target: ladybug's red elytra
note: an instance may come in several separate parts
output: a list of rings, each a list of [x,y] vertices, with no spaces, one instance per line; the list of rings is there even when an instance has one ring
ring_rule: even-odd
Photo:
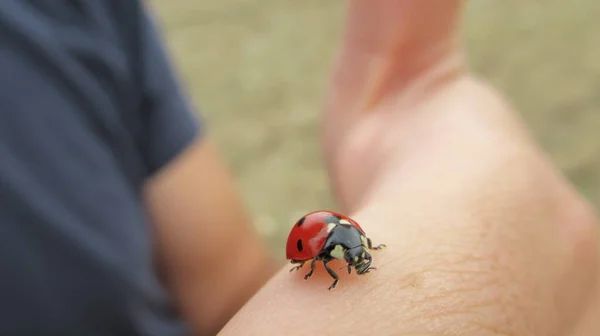
[[[330,285],[329,290],[336,287],[339,281],[339,276],[326,264],[335,259],[342,260],[348,263],[347,268],[349,274],[353,266],[358,274],[364,274],[376,268],[370,266],[372,262],[372,256],[367,250],[378,250],[384,248],[384,244],[373,246],[371,239],[367,237],[364,231],[356,221],[344,215],[328,210],[318,210],[307,214],[298,220],[294,225],[289,234],[286,246],[286,258],[296,265],[289,271],[298,270],[308,261],[312,259],[310,271],[303,278],[308,279],[313,273],[317,261],[322,261],[327,272],[334,278],[334,282]]]

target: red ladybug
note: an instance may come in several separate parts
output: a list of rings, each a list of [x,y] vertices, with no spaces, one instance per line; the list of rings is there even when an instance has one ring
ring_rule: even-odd
[[[328,290],[334,289],[339,281],[338,275],[326,264],[335,259],[346,261],[349,274],[353,266],[358,274],[364,274],[375,268],[371,266],[372,258],[367,249],[378,250],[386,246],[382,244],[374,247],[370,238],[367,238],[365,232],[355,220],[343,215],[329,210],[319,210],[307,214],[297,221],[289,234],[286,246],[286,257],[293,264],[299,264],[289,271],[298,270],[308,261],[312,259],[310,271],[303,278],[308,279],[313,273],[317,261],[322,261],[326,270],[335,279]]]

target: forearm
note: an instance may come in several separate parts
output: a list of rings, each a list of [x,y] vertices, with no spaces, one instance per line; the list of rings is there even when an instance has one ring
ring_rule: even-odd
[[[587,207],[523,138],[484,126],[508,113],[501,104],[485,103],[486,108],[498,108],[497,113],[477,110],[478,104],[471,101],[470,106],[457,106],[445,116],[439,114],[426,122],[421,121],[408,125],[403,137],[416,148],[388,154],[396,156],[382,174],[382,182],[371,191],[362,208],[351,215],[360,222],[374,242],[387,244],[388,248],[373,253],[375,271],[363,276],[339,272],[340,283],[333,292],[326,291],[331,277],[319,266],[309,281],[303,280],[301,272],[289,273],[285,267],[227,326],[222,335],[310,334],[345,335],[360,330],[379,335],[444,334],[505,335],[564,335],[579,322],[595,278],[594,267],[572,267],[577,263],[590,263],[596,246],[591,231],[593,219]],[[466,110],[475,113],[489,113],[494,119],[457,117]],[[333,266],[334,270],[344,265],[340,263]]]
[[[215,334],[236,312],[276,271],[279,265],[272,261],[266,245],[251,224],[250,217],[242,204],[233,180],[213,145],[206,139],[197,139],[191,146],[151,180],[146,187],[146,200],[154,226],[157,255],[165,284],[171,292],[187,322],[197,334]]]
[[[320,265],[308,282],[302,278],[305,272],[288,273],[289,266],[281,270],[272,280],[225,328],[222,335],[304,335],[308,334],[347,335],[359,330],[378,335],[445,335],[449,334],[494,335],[569,335],[568,331],[576,326],[585,306],[582,302],[590,293],[579,288],[589,288],[594,275],[571,270],[567,264],[581,261],[588,252],[578,252],[565,262],[558,247],[563,244],[554,233],[542,238],[533,233],[523,234],[511,228],[511,224],[542,220],[534,215],[526,215],[531,209],[519,208],[518,204],[504,201],[495,210],[493,203],[500,200],[493,197],[480,201],[478,207],[456,204],[455,198],[463,195],[428,195],[412,192],[408,188],[392,202],[371,205],[353,216],[361,223],[375,243],[387,243],[388,249],[373,253],[376,270],[364,276],[337,271],[342,281],[332,292],[326,291],[332,280]],[[504,206],[515,208],[515,218],[505,218]],[[574,213],[572,222],[588,220]],[[565,264],[558,269],[549,267],[554,261]],[[335,271],[344,264],[335,262],[332,267]],[[590,330],[580,335],[591,335]]]
[[[331,293],[326,290],[332,279],[319,265],[309,281],[302,280],[305,272],[289,273],[287,266],[249,303],[224,331],[222,335],[276,335],[285,333],[289,335],[321,334],[328,335],[348,335],[360,330],[379,335],[441,334],[506,335],[552,335],[548,331],[558,327],[547,319],[554,311],[540,312],[546,304],[552,306],[552,295],[530,298],[543,274],[520,274],[515,272],[522,262],[535,269],[536,263],[534,255],[517,258],[514,254],[521,252],[503,248],[516,242],[498,239],[503,236],[513,236],[508,232],[499,237],[494,231],[498,228],[481,226],[484,222],[500,220],[490,211],[480,214],[454,202],[456,195],[427,195],[409,187],[392,199],[368,206],[353,216],[366,230],[375,243],[385,243],[389,247],[380,252],[373,252],[375,271],[363,276],[338,271],[341,282]],[[334,263],[331,267],[336,271],[343,263]],[[431,191],[438,187],[431,185]],[[505,321],[512,321],[508,327]]]

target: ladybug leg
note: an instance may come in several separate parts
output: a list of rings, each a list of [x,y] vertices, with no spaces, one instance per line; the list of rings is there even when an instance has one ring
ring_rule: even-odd
[[[310,273],[307,273],[304,277],[305,280],[312,276],[312,274],[313,274],[317,259],[316,258],[312,260],[311,264],[311,268],[309,272]]]
[[[347,267],[348,273],[351,274],[352,265],[350,264],[348,264]]]
[[[383,248],[387,246],[384,244],[380,244],[376,246],[373,246],[372,240],[369,238],[367,238],[367,242],[368,248],[374,250],[378,250]]]
[[[370,266],[372,262],[372,258],[370,254],[367,253],[366,256],[365,260],[367,260],[367,262],[362,265],[357,271],[358,274],[365,274],[370,272],[370,270],[375,270],[378,268],[372,267]]]
[[[324,266],[327,271],[330,275],[330,276],[334,278],[334,282],[332,283],[328,289],[330,290],[333,288],[335,288],[339,281],[339,277],[338,276],[332,269],[327,266],[327,263],[332,260],[324,260],[323,263]]]
[[[291,272],[295,270],[297,270],[296,271],[303,267],[306,261],[296,261],[292,260],[291,263],[294,264],[300,264],[290,269],[290,273]]]

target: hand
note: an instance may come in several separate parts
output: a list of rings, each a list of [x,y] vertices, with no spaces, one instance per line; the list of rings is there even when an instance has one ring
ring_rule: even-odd
[[[598,237],[595,217],[589,205],[581,198],[549,162],[530,137],[518,117],[493,89],[464,70],[455,40],[454,23],[458,18],[460,1],[409,0],[368,2],[350,1],[349,25],[333,82],[324,125],[324,147],[334,185],[342,205],[364,227],[375,243],[385,243],[389,248],[373,253],[375,271],[363,276],[340,272],[340,283],[332,293],[324,288],[331,280],[320,266],[308,281],[284,268],[254,297],[222,331],[222,335],[312,334],[345,335],[359,331],[380,335],[595,335],[600,334],[598,266]]]
[[[378,177],[384,163],[395,149],[388,146],[404,146],[404,140],[393,138],[398,132],[397,127],[408,127],[407,122],[414,114],[414,107],[438,92],[464,74],[461,54],[457,42],[458,21],[462,2],[457,0],[439,1],[432,0],[416,1],[379,0],[375,6],[371,1],[351,1],[346,32],[337,66],[334,70],[329,97],[325,111],[322,134],[325,156],[339,200],[347,211],[352,211],[366,194],[374,179]]]

